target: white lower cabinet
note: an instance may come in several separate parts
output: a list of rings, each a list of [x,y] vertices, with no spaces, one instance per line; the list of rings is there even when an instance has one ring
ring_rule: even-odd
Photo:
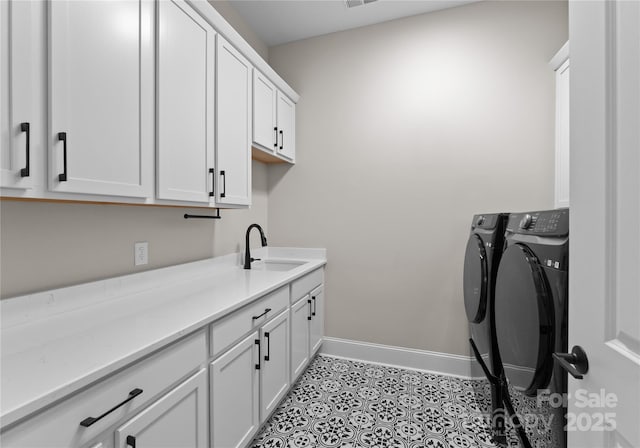
[[[259,335],[257,331],[252,333],[211,364],[211,447],[229,448],[242,447],[249,443],[259,427],[259,371],[260,361],[258,357]]]
[[[311,307],[311,318],[309,327],[310,339],[310,343],[309,347],[311,357],[318,351],[323,341],[324,329],[324,297],[323,286],[321,285],[310,293]]]
[[[309,321],[311,318],[311,302],[308,294],[291,306],[291,381],[294,382],[307,365],[309,361]]]
[[[297,280],[292,283],[292,298],[294,302],[291,307],[291,382],[293,383],[305,369],[311,359],[318,351],[322,344],[324,333],[324,307],[323,270],[319,269]]]
[[[289,377],[289,311],[288,309],[263,326],[261,332],[261,345],[263,354],[261,362],[260,407],[260,421],[264,422],[288,391],[290,386]]]
[[[126,446],[126,437],[130,435],[139,439],[138,448],[149,446],[169,446],[151,443],[164,435],[164,426],[176,432],[180,442],[171,446],[198,447],[206,446],[207,403],[206,398],[206,375],[202,375],[206,361],[206,333],[200,330],[194,335],[174,344],[76,394],[60,403],[3,432],[0,436],[0,445],[4,447],[81,448],[99,446],[110,448],[114,440],[114,431],[127,430],[122,446]],[[141,441],[150,441],[146,445]],[[191,445],[188,440],[195,440]]]
[[[144,411],[117,429],[115,433],[115,448],[159,448],[164,447],[203,448],[207,447],[207,379],[206,370],[202,369],[196,374],[165,395]]]
[[[225,317],[181,340],[172,344],[119,372],[108,376],[91,386],[11,427],[1,429],[0,445],[5,447],[88,448],[154,448],[169,447],[192,448],[242,448],[247,446],[289,391],[294,381],[304,370],[322,342],[324,321],[323,269],[318,269],[259,298]],[[301,297],[290,306],[292,296]]]

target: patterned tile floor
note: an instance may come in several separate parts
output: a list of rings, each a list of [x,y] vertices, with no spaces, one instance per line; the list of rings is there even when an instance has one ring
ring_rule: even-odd
[[[361,448],[474,448],[495,447],[491,440],[486,419],[490,406],[489,386],[487,381],[463,379],[423,372],[382,366],[318,355],[254,440],[251,447],[282,448],[323,447]],[[477,397],[478,390],[484,393]]]

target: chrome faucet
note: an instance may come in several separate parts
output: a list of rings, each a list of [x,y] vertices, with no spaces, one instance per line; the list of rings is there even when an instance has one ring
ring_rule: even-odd
[[[250,240],[249,242],[250,233],[253,228],[257,228],[260,233],[262,247],[267,246],[267,240],[263,231],[260,225],[254,223],[249,226],[246,232],[245,250],[244,265],[244,269],[251,269],[251,262],[261,260],[257,259],[251,258],[250,251]]]

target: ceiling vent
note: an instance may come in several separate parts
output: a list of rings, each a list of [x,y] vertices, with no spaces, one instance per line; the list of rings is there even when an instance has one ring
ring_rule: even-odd
[[[345,0],[345,1],[347,8],[351,8],[364,5],[374,2],[378,0]]]

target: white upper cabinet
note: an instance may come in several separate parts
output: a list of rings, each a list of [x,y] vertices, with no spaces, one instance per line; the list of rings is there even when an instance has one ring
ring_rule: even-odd
[[[279,141],[277,149],[277,153],[281,156],[293,162],[295,159],[295,104],[281,92],[278,92],[277,103],[277,111],[278,133]]]
[[[32,38],[32,2],[11,0],[7,1],[3,0],[0,4],[0,186],[11,188],[28,189],[33,186],[34,171],[31,166],[33,144],[32,137],[33,126],[42,126],[44,123],[34,123],[35,118],[31,99],[33,69],[32,65],[33,51],[31,44]]]
[[[117,0],[108,2],[58,0],[49,2],[49,142],[49,187],[52,191],[149,198],[153,194],[154,106],[154,4],[151,0]]]
[[[275,86],[265,77],[259,71],[253,70],[253,144],[270,153],[275,153],[277,145],[276,99],[278,92]]]
[[[215,125],[214,117],[215,101],[215,30],[183,0],[158,1],[157,120],[157,198],[165,200],[192,201],[213,205]]]
[[[216,202],[221,205],[233,205],[237,206],[250,205],[251,197],[251,161],[250,157],[251,145],[251,80],[252,66],[235,48],[219,35],[217,35],[216,66],[216,95],[217,99],[216,122],[216,137],[217,141],[216,150],[216,176],[217,180],[216,197]]]
[[[253,143],[254,147],[278,158],[292,163],[295,159],[295,103],[274,86],[269,80],[258,71],[254,69],[253,84]],[[274,160],[263,159],[267,161],[278,161]]]

